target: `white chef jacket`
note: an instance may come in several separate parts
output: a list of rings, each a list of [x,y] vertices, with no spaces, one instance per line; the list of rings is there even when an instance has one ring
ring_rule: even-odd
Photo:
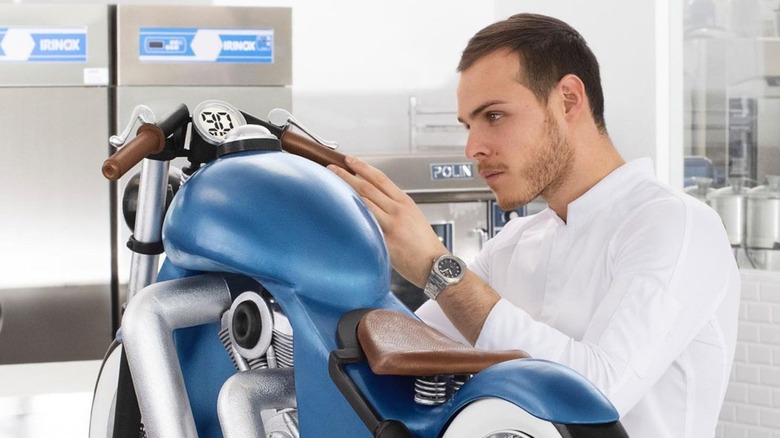
[[[621,166],[569,205],[565,223],[549,208],[535,215],[514,219],[494,238],[488,242],[469,268],[492,286],[502,297],[488,315],[475,346],[484,349],[523,349],[533,357],[553,360],[573,368],[595,384],[614,404],[631,438],[684,438],[713,437],[730,374],[735,346],[740,283],[738,269],[724,228],[717,214],[703,203],[656,180],[650,159],[639,159]],[[429,301],[418,310],[420,318],[454,339],[465,341],[434,301]]]

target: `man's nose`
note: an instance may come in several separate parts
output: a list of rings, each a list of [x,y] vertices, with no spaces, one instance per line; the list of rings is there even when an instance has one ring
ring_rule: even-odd
[[[488,155],[489,151],[480,137],[474,130],[470,130],[468,135],[466,143],[465,154],[468,159],[476,160]]]

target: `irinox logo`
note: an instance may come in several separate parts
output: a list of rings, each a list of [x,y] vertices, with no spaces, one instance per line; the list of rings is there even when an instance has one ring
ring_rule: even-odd
[[[224,40],[223,43],[223,51],[256,51],[256,41],[248,41]]]
[[[40,50],[43,51],[67,52],[74,51],[81,51],[80,45],[81,41],[76,38],[63,39],[59,39],[41,38],[40,41]]]
[[[431,179],[434,180],[463,179],[473,179],[474,169],[472,163],[450,163],[446,164],[430,164],[431,174]]]

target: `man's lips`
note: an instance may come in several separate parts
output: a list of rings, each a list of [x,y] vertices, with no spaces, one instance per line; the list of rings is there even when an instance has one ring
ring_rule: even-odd
[[[483,179],[487,181],[493,179],[503,173],[505,169],[496,167],[486,167],[481,166],[478,168],[478,172]]]

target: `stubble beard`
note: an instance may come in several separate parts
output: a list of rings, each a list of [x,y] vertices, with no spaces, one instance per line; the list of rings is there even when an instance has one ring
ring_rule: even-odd
[[[552,114],[548,111],[545,117],[545,140],[547,147],[538,148],[535,152],[533,157],[529,157],[528,167],[520,172],[525,176],[525,181],[519,183],[512,192],[508,193],[504,196],[495,193],[499,207],[505,211],[514,210],[530,202],[539,196],[547,197],[556,192],[566,181],[574,159],[574,153],[560,129]]]

